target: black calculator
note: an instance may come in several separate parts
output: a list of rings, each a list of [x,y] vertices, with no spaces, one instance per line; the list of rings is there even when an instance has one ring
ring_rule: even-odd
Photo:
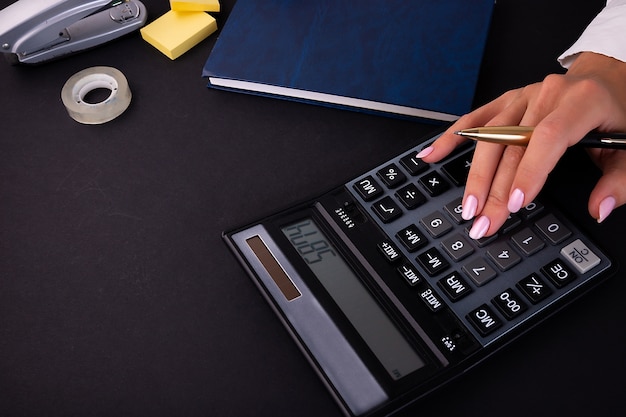
[[[474,241],[467,235],[471,224],[461,219],[461,200],[473,153],[473,145],[466,146],[439,163],[427,164],[415,157],[423,142],[323,195],[226,234],[224,238],[316,370],[347,416],[387,416],[458,376],[551,315],[608,276],[615,269],[609,257],[544,195],[510,217],[496,235]]]

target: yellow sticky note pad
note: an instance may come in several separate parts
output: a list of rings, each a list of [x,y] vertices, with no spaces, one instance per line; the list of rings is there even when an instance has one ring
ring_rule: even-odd
[[[220,4],[218,0],[170,0],[170,6],[172,10],[179,11],[197,11],[216,12],[220,12]]]
[[[154,21],[140,29],[141,37],[171,59],[174,60],[196,45],[218,29],[216,19],[204,12],[181,12],[171,10]]]

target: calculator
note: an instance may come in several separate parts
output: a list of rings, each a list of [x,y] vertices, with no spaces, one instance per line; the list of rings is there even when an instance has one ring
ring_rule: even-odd
[[[299,204],[224,235],[224,239],[282,321],[347,416],[387,416],[457,377],[542,321],[612,274],[616,264],[550,200],[546,194],[509,217],[498,234],[475,241],[468,236],[470,223],[461,218],[462,194],[473,156],[473,144],[469,143],[439,163],[427,164],[415,156],[436,135],[311,201]]]

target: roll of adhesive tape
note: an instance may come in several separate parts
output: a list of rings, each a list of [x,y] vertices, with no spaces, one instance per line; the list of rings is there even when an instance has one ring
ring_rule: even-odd
[[[117,117],[127,109],[131,100],[131,92],[127,81],[123,73],[112,67],[99,66],[86,69],[77,73],[68,79],[61,91],[61,98],[70,116],[75,120],[84,124],[101,124],[109,121]],[[105,89],[110,90],[110,95],[103,101],[96,103],[85,102],[85,95],[97,89]]]

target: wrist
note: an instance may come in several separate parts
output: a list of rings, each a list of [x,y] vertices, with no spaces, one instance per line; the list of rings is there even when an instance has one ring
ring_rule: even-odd
[[[567,72],[568,75],[581,76],[587,76],[601,74],[614,74],[618,76],[622,76],[621,80],[626,80],[626,62],[598,53],[592,52],[582,52],[575,59]]]
[[[612,115],[606,115],[612,122],[605,122],[605,129],[613,130],[617,128],[620,130],[626,129],[626,62],[604,55],[592,52],[583,52],[577,58],[571,66],[565,76],[573,80],[584,81],[584,80],[593,81],[598,89],[594,87],[589,90],[590,97],[596,95],[600,90],[605,93],[600,95],[609,98],[611,104],[607,107]]]

